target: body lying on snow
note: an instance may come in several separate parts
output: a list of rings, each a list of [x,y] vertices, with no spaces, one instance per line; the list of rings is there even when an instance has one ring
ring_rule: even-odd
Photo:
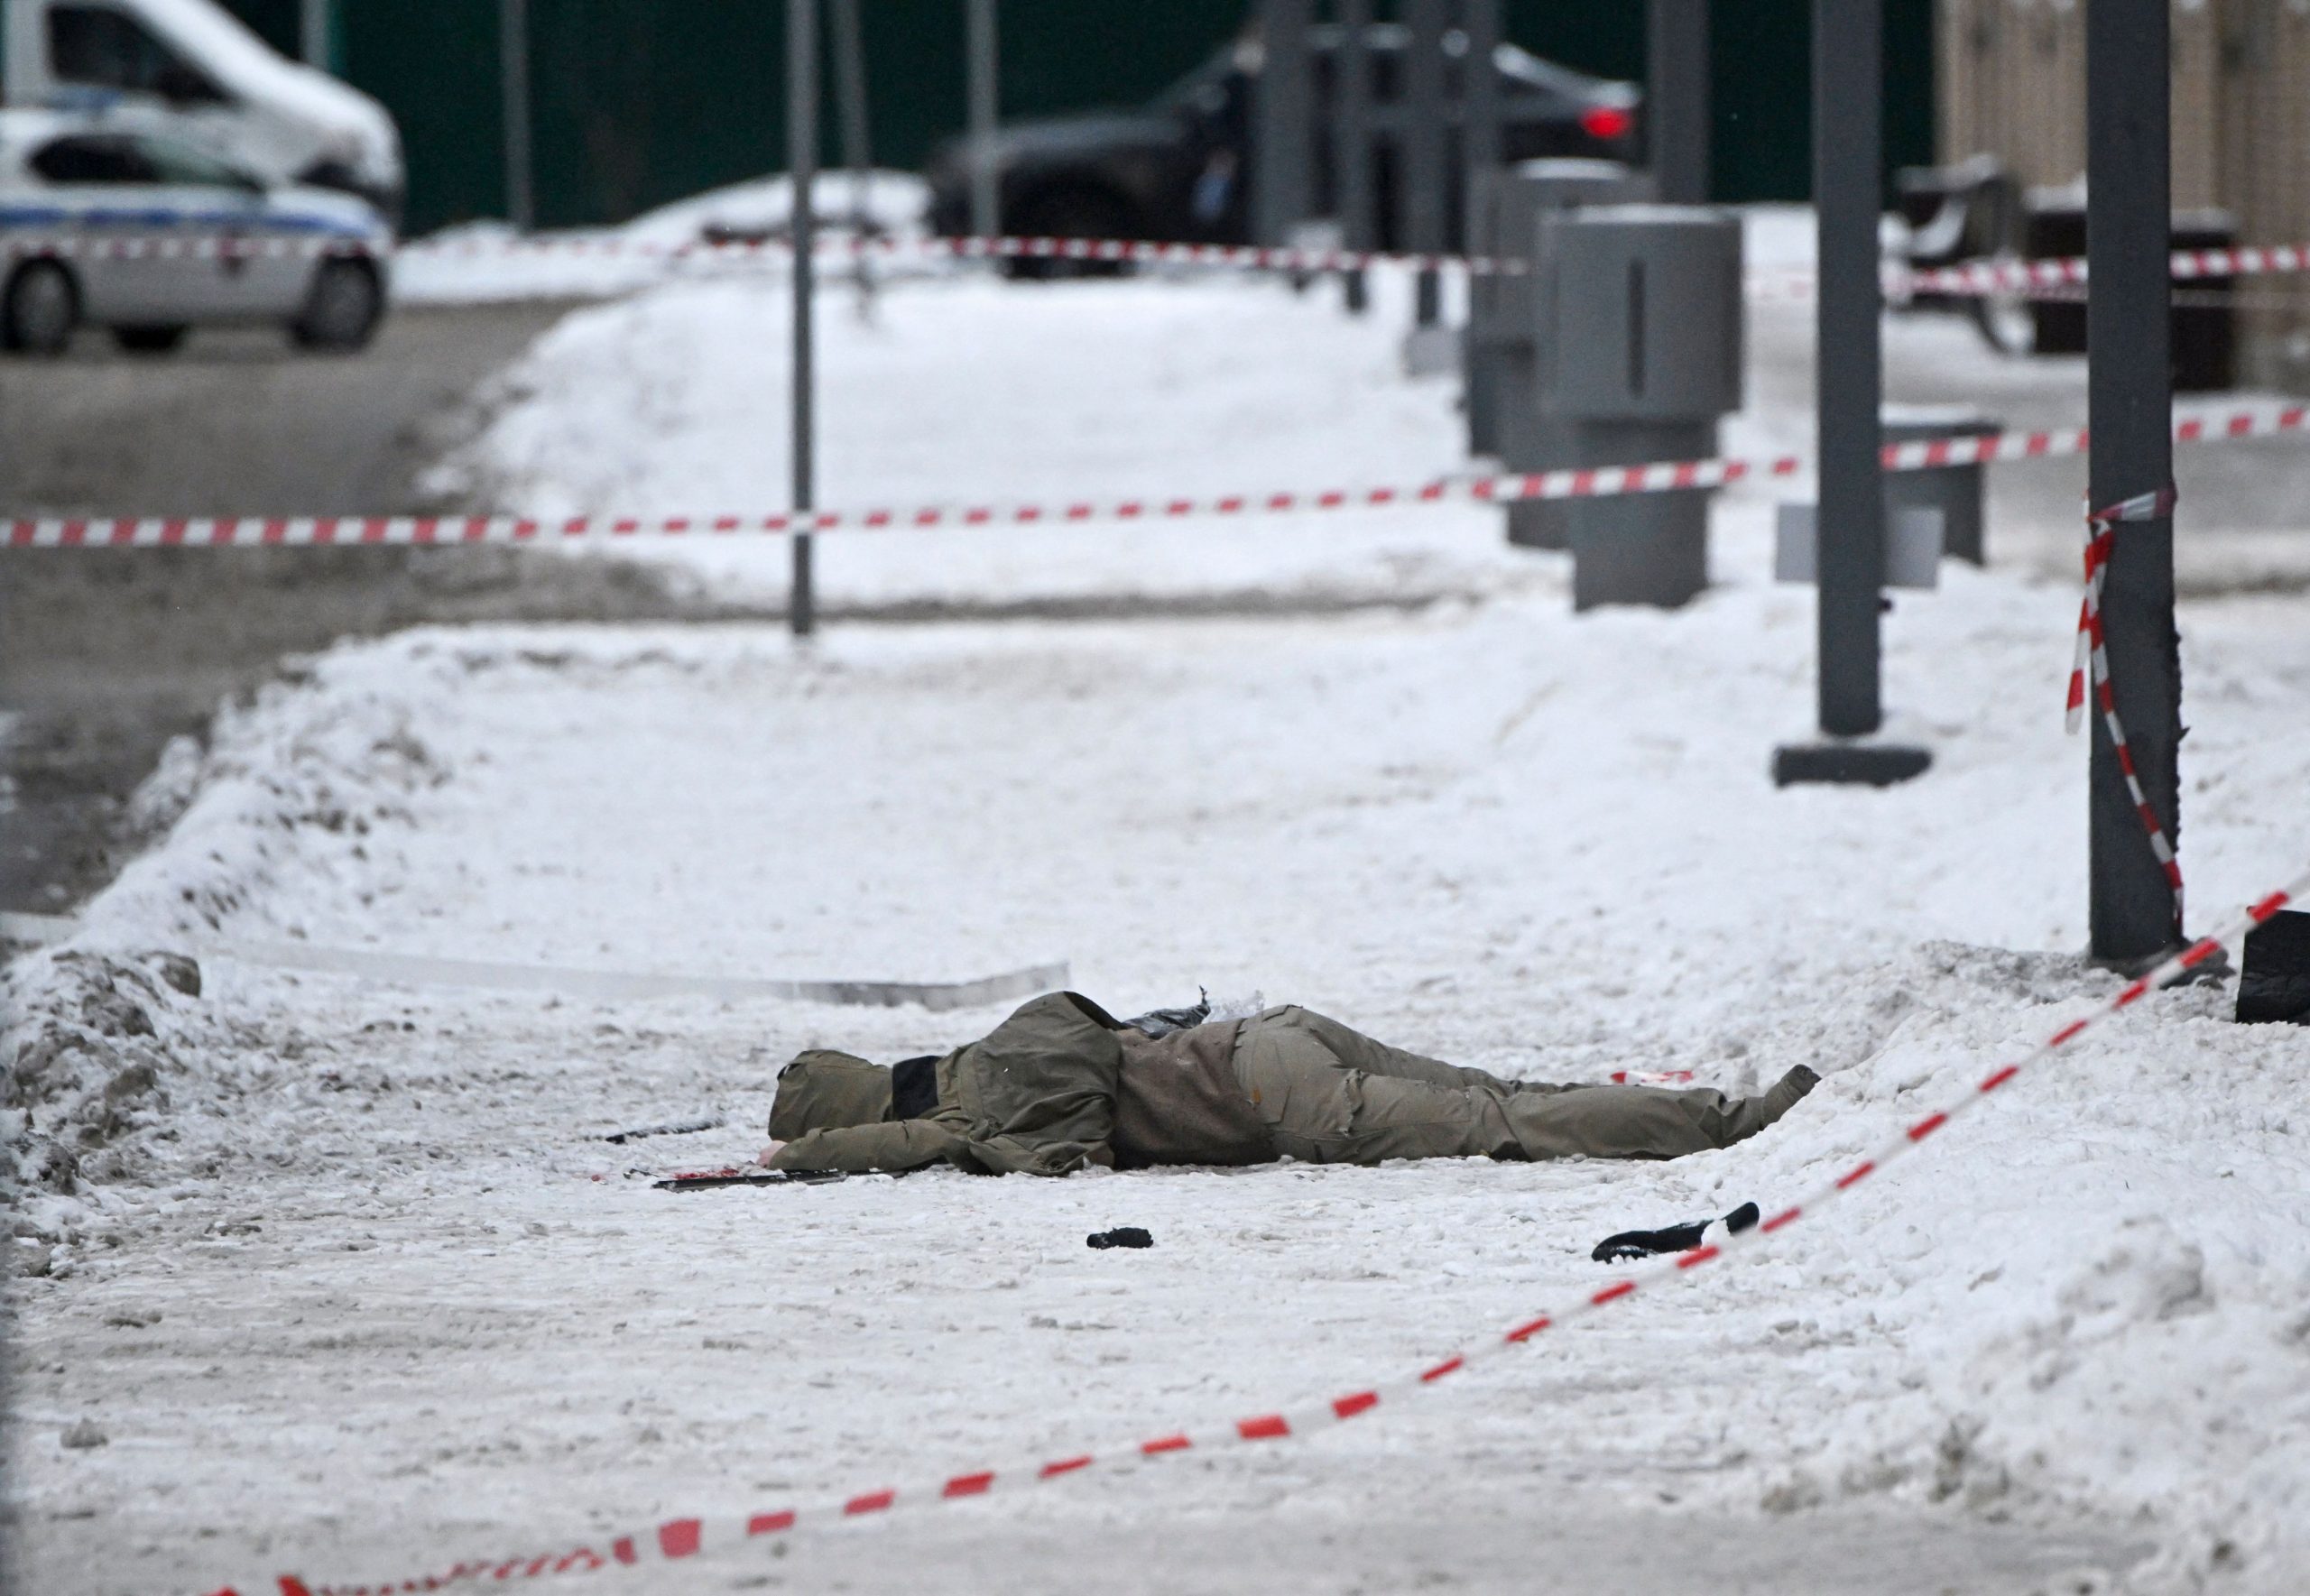
[[[1530,1161],[1571,1157],[1662,1159],[1734,1144],[1774,1123],[1817,1083],[1814,1072],[1799,1066],[1761,1096],[1734,1100],[1717,1091],[1513,1082],[1391,1047],[1298,1006],[1273,1008],[1246,1019],[1184,1026],[1119,1021],[1080,994],[1061,992],[1030,1001],[984,1038],[942,1056],[883,1066],[837,1051],[808,1050],[781,1070],[762,1163],[788,1172],[905,1170],[945,1160],[973,1171],[1063,1176],[1091,1165],[1127,1168],[1162,1165],[1248,1165],[1281,1159],[1369,1165],[1397,1158],[1478,1157]]]

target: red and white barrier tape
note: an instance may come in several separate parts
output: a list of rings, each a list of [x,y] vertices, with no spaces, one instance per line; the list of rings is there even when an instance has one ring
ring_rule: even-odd
[[[1426,254],[1048,237],[929,237],[913,245],[901,242],[869,241],[864,251],[915,249],[962,259],[1022,259],[1162,265],[1317,274],[1391,267],[1420,271],[1462,270],[1473,275],[1515,275],[1529,270],[1521,258]]]
[[[2185,892],[2182,873],[2168,835],[2143,789],[2115,700],[2106,650],[2102,607],[2103,583],[2120,523],[2155,521],[2173,514],[2177,492],[2169,485],[2092,513],[2088,519],[2084,561],[2084,587],[2065,714],[2065,729],[2074,735],[2082,726],[2089,665],[2095,696],[2132,803],[2148,835],[2150,847],[2173,891],[2176,934],[2183,923]]]
[[[1917,270],[1895,269],[1889,281],[1897,291],[1982,295],[2076,287],[2089,282],[2087,259],[2081,256],[2006,262],[1982,262],[1951,267]],[[2179,281],[2295,273],[2310,271],[2310,244],[2176,251],[2170,257],[2171,275]]]
[[[2226,942],[2260,924],[2310,890],[2310,874],[2262,899],[2213,936],[2202,939],[2127,985],[2102,1006],[2064,1025],[2026,1056],[1996,1069],[1939,1109],[1914,1121],[1881,1149],[1747,1232],[1635,1270],[1560,1309],[1539,1314],[1490,1338],[1388,1382],[1207,1427],[1170,1431],[1115,1450],[1081,1453],[1016,1467],[989,1468],[745,1515],[686,1517],[558,1553],[458,1562],[442,1573],[372,1583],[315,1586],[294,1575],[276,1576],[279,1596],[376,1596],[446,1589],[465,1581],[506,1581],[670,1561],[735,1549],[758,1538],[922,1506],[1014,1490],[1096,1468],[1105,1469],[1181,1452],[1205,1453],[1242,1444],[1304,1436],[1389,1406],[1618,1302],[1742,1250],[1760,1246],[1812,1210],[1837,1199],[1918,1147],[1949,1123],[2098,1023],[2213,957]],[[238,1596],[231,1586],[214,1596]]]
[[[1119,263],[1305,273],[1341,272],[1386,266],[1428,271],[1455,269],[1478,275],[1522,273],[1528,263],[1515,258],[1043,236],[969,237],[917,236],[830,238],[813,253],[828,257],[1002,259]],[[275,237],[185,236],[167,232],[117,235],[29,229],[0,236],[0,257],[79,259],[280,259],[381,254],[357,240],[309,236]],[[405,243],[390,252],[396,259],[483,260],[559,257],[637,261],[753,260],[790,255],[790,244],[783,239],[751,239],[660,241],[612,235],[598,236],[420,240]]]
[[[1058,526],[1109,521],[1126,523],[1472,503],[1491,504],[1713,489],[1749,480],[1788,477],[1806,468],[1805,457],[1792,456],[1754,460],[1716,458],[1435,480],[1420,485],[1001,505],[821,511],[739,515],[523,517],[42,518],[0,521],[0,547],[84,548],[531,544],[579,540],[849,532],[913,529]],[[2088,447],[2085,429],[1909,441],[1885,447],[1883,463],[1893,471],[2077,456]],[[2177,443],[2247,439],[2301,431],[2310,425],[2310,406],[2184,417],[2174,427]]]
[[[1517,258],[1072,237],[909,235],[836,237],[820,242],[814,254],[830,258],[901,257],[1058,261],[1313,273],[1348,272],[1387,266],[1420,270],[1462,270],[1478,275],[1521,273],[1528,263]],[[790,244],[784,238],[660,241],[611,236],[605,237],[419,240],[402,246],[401,254],[428,258],[485,259],[525,255],[683,261],[699,259],[750,260],[790,254]]]
[[[621,235],[418,239],[385,251],[340,237],[185,237],[167,233],[107,236],[79,231],[22,229],[0,237],[0,258],[118,259],[272,259],[386,254],[401,260],[485,260],[556,257],[668,262],[762,260],[791,254],[785,238],[655,240]],[[815,252],[827,257],[1052,261],[1318,274],[1390,267],[1418,271],[1456,270],[1476,276],[1523,274],[1530,265],[1519,257],[1024,235],[992,237],[910,235],[827,238]],[[1915,270],[1893,262],[1885,267],[1884,290],[1896,300],[1924,293],[1963,297],[2008,293],[2072,298],[2088,283],[2087,260],[2083,256],[1976,263]],[[2174,252],[2171,272],[2178,281],[2310,272],[2310,244]],[[1815,291],[1813,274],[1802,269],[1751,274],[1751,291],[1763,298],[1802,298]]]

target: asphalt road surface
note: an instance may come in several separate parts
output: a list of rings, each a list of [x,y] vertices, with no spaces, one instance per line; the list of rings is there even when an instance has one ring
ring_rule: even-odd
[[[172,735],[201,733],[217,704],[269,678],[284,655],[422,621],[661,616],[686,613],[648,574],[606,562],[555,560],[504,550],[0,550],[0,710],[6,712],[0,909],[56,912],[111,876],[125,801]],[[415,479],[473,418],[468,396],[559,317],[564,306],[526,304],[399,311],[367,353],[346,358],[297,354],[274,329],[199,332],[173,357],[128,357],[92,333],[58,362],[0,356],[0,506],[7,513],[150,514],[380,513],[426,509]]]

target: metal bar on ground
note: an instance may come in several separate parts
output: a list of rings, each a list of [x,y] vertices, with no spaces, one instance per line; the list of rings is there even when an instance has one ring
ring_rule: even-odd
[[[814,508],[814,198],[818,118],[817,0],[788,0],[788,125],[791,231],[794,261],[791,314],[791,504],[798,513]],[[793,537],[789,613],[790,632],[798,638],[808,636],[815,629],[812,536],[804,531]]]
[[[1378,248],[1372,161],[1370,32],[1372,21],[1372,0],[1338,0],[1336,11],[1342,36],[1335,56],[1332,139],[1342,248],[1351,252],[1366,252]],[[1360,314],[1369,308],[1368,281],[1360,264],[1344,274],[1345,298],[1348,309]]]
[[[975,236],[991,239],[1000,233],[1000,172],[995,160],[999,109],[999,26],[995,0],[966,0],[971,230]]]
[[[1659,200],[1665,203],[1704,204],[1709,200],[1711,131],[1710,0],[1649,0],[1646,102],[1647,136]]]
[[[1009,1001],[1066,986],[1070,965],[1061,961],[961,982],[908,982],[876,980],[787,980],[675,972],[613,970],[439,956],[377,948],[193,937],[186,946],[191,954],[262,968],[348,976],[375,983],[418,986],[434,985],[550,993],[600,1001],[700,998],[724,1001],[791,1001],[879,1007],[914,1005],[938,1010]],[[82,933],[81,922],[66,918],[0,912],[0,940],[36,946],[60,946]]]
[[[505,197],[509,219],[520,234],[531,233],[536,225],[532,147],[530,68],[530,33],[527,0],[500,0],[501,105]]]
[[[1445,45],[1448,16],[1446,0],[1404,0],[1405,39],[1398,106],[1396,155],[1400,245],[1415,253],[1441,253],[1446,246],[1446,124]],[[1422,270],[1418,278],[1416,323],[1422,328],[1437,325],[1441,318],[1440,279],[1432,268]]]
[[[2096,0],[2087,11],[2090,493],[2096,510],[2164,489],[2171,483],[2169,45],[2168,0]],[[2116,526],[2101,591],[2102,628],[2111,684],[2136,778],[2169,840],[2177,846],[2181,678],[2175,611],[2172,516],[2167,514]],[[2110,729],[2100,715],[2093,715],[2089,826],[2091,949],[2095,958],[2130,967],[2155,959],[2183,940],[2177,894],[2148,843]]]
[[[1293,230],[1310,211],[1314,125],[1313,62],[1310,36],[1315,16],[1314,0],[1261,0],[1259,8],[1261,65],[1252,80],[1251,202],[1255,242],[1273,246],[1289,244]]]

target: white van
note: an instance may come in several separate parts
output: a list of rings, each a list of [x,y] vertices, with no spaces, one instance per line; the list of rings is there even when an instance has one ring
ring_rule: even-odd
[[[0,0],[5,5],[5,99],[13,106],[87,110],[116,106],[167,112],[180,134],[262,179],[348,191],[366,199],[397,226],[406,182],[398,130],[383,105],[327,74],[282,58],[212,0]]]

